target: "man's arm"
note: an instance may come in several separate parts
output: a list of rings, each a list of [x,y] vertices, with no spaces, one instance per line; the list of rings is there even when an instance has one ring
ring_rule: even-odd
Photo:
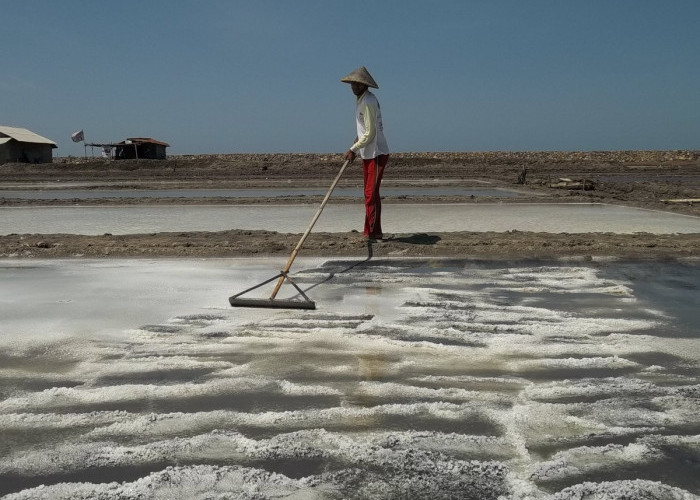
[[[356,153],[351,149],[350,149],[344,154],[345,159],[349,161],[350,163],[354,162],[354,161],[356,157]],[[354,140],[354,143],[358,141],[357,135]]]

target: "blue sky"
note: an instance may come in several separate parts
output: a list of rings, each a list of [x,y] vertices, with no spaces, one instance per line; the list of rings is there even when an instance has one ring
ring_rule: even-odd
[[[355,0],[210,0],[206,1],[8,0],[1,7],[3,67],[0,73],[0,124],[28,128],[59,143],[55,156],[83,155],[83,145],[70,142],[70,133],[83,128],[88,142],[108,142],[145,135],[170,143],[169,154],[252,152],[344,152],[354,137],[354,96],[339,78],[365,64],[379,84],[378,96],[391,149],[395,151],[495,151],[658,149],[700,149],[700,1],[696,0]]]

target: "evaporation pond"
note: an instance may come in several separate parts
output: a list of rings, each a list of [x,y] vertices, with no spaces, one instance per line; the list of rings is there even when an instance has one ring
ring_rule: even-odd
[[[299,234],[304,231],[318,208],[316,204],[274,205],[244,205],[92,206],[10,207],[0,208],[0,234],[52,234],[59,233],[82,234],[123,234],[190,231],[217,231],[233,229],[265,230]],[[604,204],[500,204],[475,203],[457,204],[396,204],[384,203],[382,215],[383,230],[388,233],[475,231],[475,232],[515,230],[560,233],[612,232],[617,233],[647,232],[659,234],[700,232],[700,217]],[[362,229],[365,209],[361,203],[327,205],[314,227],[314,231],[331,232],[345,232]]]

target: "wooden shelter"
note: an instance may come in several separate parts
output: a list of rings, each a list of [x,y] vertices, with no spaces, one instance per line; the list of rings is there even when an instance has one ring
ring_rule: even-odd
[[[119,143],[113,144],[115,151],[114,158],[118,160],[121,159],[166,159],[166,148],[169,147],[169,144],[150,138],[129,138]]]
[[[11,162],[38,163],[48,163],[52,162],[52,150],[57,147],[56,143],[24,128],[11,127],[7,126],[0,126],[0,164]]]

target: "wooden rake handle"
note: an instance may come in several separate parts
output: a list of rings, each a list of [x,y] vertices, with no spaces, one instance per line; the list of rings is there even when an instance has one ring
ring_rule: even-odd
[[[286,264],[285,268],[281,271],[281,275],[269,299],[274,299],[287,276],[293,262],[302,246],[322,212],[336,186],[350,162],[350,160],[346,160],[331,185],[328,191],[306,230],[292,252]]]

